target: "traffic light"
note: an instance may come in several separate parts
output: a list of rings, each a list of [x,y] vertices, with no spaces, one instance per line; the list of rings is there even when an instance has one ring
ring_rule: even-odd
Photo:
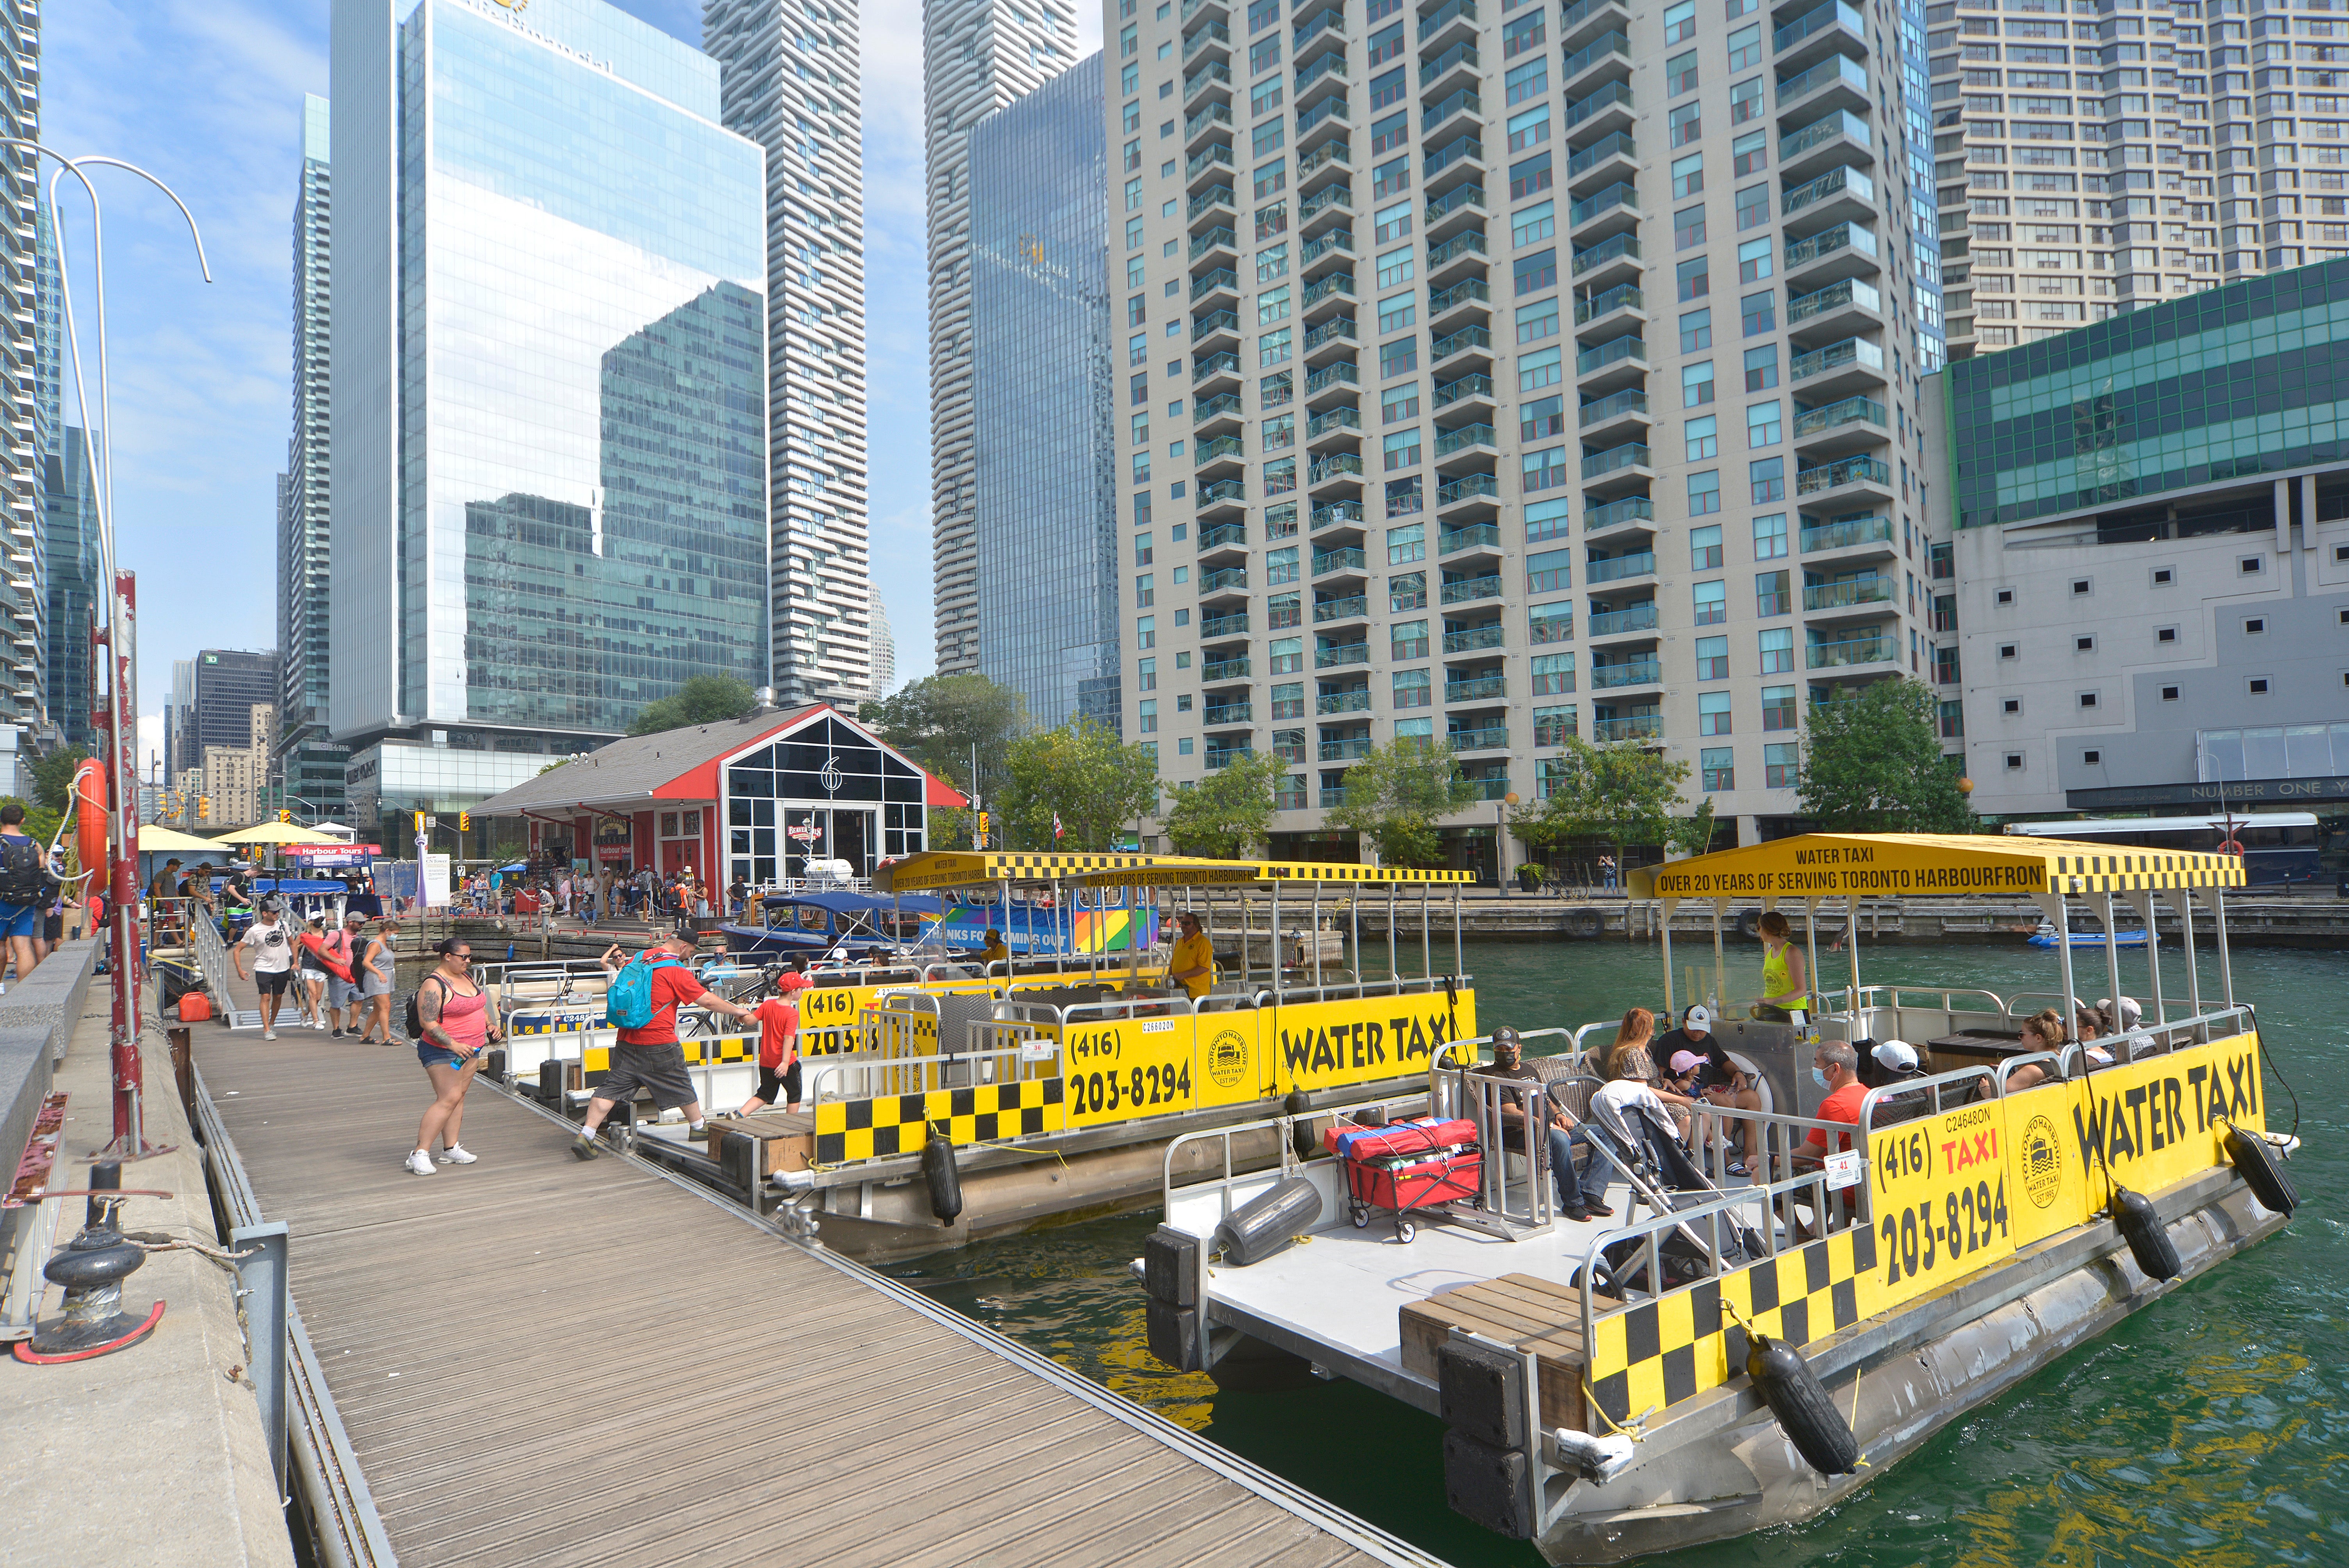
[[[209,820],[210,803],[208,795],[200,795],[197,799],[197,816],[200,820]]]
[[[460,832],[470,831],[470,811],[460,811],[459,828]]]
[[[290,809],[280,809],[277,814],[277,820],[282,824],[291,824],[291,815]]]
[[[989,813],[984,810],[977,813],[976,848],[983,849],[987,847],[989,829]]]

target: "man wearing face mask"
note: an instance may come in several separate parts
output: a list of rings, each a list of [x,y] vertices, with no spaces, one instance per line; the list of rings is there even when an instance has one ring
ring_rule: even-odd
[[[1858,1078],[1857,1051],[1849,1043],[1825,1040],[1816,1048],[1810,1074],[1815,1085],[1827,1091],[1814,1115],[1814,1119],[1857,1125],[1867,1088]],[[1796,1169],[1814,1169],[1824,1163],[1827,1151],[1827,1133],[1822,1128],[1811,1130],[1806,1145],[1795,1152]],[[1837,1134],[1838,1151],[1852,1147],[1849,1135]]]
[[[1594,1215],[1611,1216],[1614,1211],[1603,1202],[1609,1166],[1595,1151],[1578,1181],[1572,1162],[1572,1145],[1586,1139],[1587,1133],[1564,1109],[1550,1101],[1539,1072],[1523,1063],[1521,1040],[1516,1029],[1504,1026],[1492,1032],[1495,1064],[1478,1076],[1522,1081],[1526,1088],[1506,1090],[1501,1108],[1505,1145],[1521,1153],[1530,1153],[1525,1142],[1526,1124],[1537,1103],[1547,1110],[1547,1150],[1558,1205],[1568,1219],[1581,1222]]]

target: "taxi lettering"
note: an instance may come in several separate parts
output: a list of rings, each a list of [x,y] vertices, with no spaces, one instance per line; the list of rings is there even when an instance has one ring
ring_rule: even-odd
[[[1952,1171],[1962,1171],[1978,1164],[1993,1162],[2000,1158],[1997,1131],[1995,1127],[1941,1143],[1944,1169]]]

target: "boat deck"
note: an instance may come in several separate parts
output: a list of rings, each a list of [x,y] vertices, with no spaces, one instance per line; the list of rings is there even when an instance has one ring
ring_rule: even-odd
[[[401,1564],[1432,1564],[1433,1559],[920,1296],[614,1152],[584,1165],[567,1155],[569,1127],[484,1084],[466,1102],[464,1140],[481,1162],[419,1178],[402,1169],[427,1088],[410,1047],[361,1047],[296,1030],[274,1042],[214,1027],[196,1032],[196,1064],[264,1213],[291,1225],[292,1293]]]

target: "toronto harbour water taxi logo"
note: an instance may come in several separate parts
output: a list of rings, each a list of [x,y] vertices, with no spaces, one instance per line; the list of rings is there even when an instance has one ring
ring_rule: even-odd
[[[2063,1155],[2054,1123],[2045,1115],[2034,1115],[2026,1125],[2021,1140],[2022,1175],[2026,1193],[2036,1207],[2043,1210],[2052,1207],[2062,1191]]]
[[[1237,1030],[1226,1029],[1216,1036],[1208,1047],[1207,1063],[1209,1076],[1218,1087],[1228,1089],[1237,1086],[1247,1072],[1249,1054],[1247,1043]]]

